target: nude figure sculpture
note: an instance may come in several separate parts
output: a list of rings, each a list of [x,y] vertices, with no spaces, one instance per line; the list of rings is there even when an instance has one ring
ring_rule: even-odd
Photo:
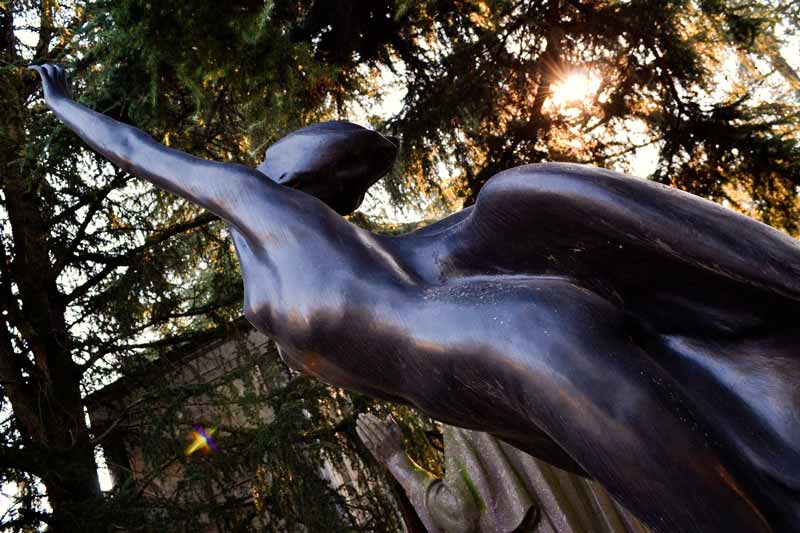
[[[557,466],[595,479],[655,532],[800,531],[800,251],[797,241],[763,224],[687,193],[600,169],[568,164],[543,164],[513,168],[496,175],[482,188],[476,204],[421,230],[390,238],[358,228],[341,216],[356,207],[366,190],[393,165],[397,143],[375,132],[348,123],[332,122],[303,128],[272,145],[258,169],[200,159],[159,144],[144,133],[73,102],[67,76],[59,66],[33,66],[42,78],[45,99],[57,117],[95,150],[121,168],[218,215],[229,226],[243,274],[246,318],[277,343],[287,364],[329,383],[416,407],[444,423],[488,433]]]

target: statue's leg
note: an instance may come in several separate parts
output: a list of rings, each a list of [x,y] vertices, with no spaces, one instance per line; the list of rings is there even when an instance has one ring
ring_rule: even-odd
[[[579,335],[574,331],[563,331],[562,342],[556,344],[548,358],[554,369],[552,381],[530,385],[546,388],[532,397],[531,412],[545,413],[542,420],[550,435],[584,468],[641,519],[657,532],[687,532],[772,531],[767,521],[753,502],[747,489],[722,459],[701,421],[694,419],[691,409],[673,379],[624,333],[622,328],[594,313],[594,322]],[[580,320],[570,320],[570,324],[581,324]]]

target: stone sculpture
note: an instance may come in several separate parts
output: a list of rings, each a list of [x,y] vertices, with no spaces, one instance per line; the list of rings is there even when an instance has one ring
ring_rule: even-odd
[[[439,479],[416,464],[405,452],[399,427],[393,419],[381,420],[371,414],[362,414],[357,421],[357,433],[375,458],[387,468],[403,488],[429,533],[646,533],[646,529],[632,516],[617,505],[597,483],[548,465],[517,449],[496,439],[489,434],[443,425],[445,478]]]
[[[244,313],[253,325],[276,341],[287,364],[330,383],[392,401],[407,403],[448,424],[486,432],[559,467],[594,478],[653,530],[663,532],[800,531],[800,325],[800,245],[794,240],[765,225],[694,196],[660,185],[599,169],[561,163],[517,167],[498,174],[484,186],[475,205],[423,229],[394,238],[361,230],[340,216],[355,207],[369,186],[390,169],[397,151],[396,141],[352,124],[332,122],[301,129],[272,146],[258,169],[200,159],[161,145],[142,132],[73,102],[64,69],[50,65],[32,67],[41,75],[46,102],[62,122],[115,165],[215,213],[228,224],[242,268],[245,290]]]

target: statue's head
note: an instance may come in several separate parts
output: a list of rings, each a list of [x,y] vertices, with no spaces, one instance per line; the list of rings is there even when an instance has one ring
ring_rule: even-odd
[[[390,170],[397,156],[399,140],[393,137],[386,137],[375,131],[345,121],[330,121],[304,127],[282,138],[268,148],[263,162],[257,169],[276,182],[299,190],[314,196],[342,215],[349,214],[361,204],[368,189]]]

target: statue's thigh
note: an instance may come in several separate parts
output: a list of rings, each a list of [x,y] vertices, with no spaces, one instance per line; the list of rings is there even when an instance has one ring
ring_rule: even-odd
[[[616,328],[596,327],[554,349],[549,356],[554,369],[546,390],[538,397],[546,399],[544,428],[563,449],[635,514],[657,531],[684,532],[770,531],[766,522],[748,496],[748,489],[735,478],[719,455],[701,422],[693,418],[687,403],[671,377],[644,351]]]

